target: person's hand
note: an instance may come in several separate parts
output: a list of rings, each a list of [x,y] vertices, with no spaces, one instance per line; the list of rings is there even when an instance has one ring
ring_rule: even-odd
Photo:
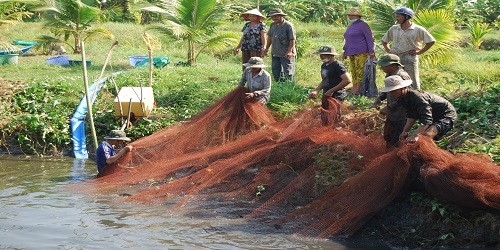
[[[263,49],[261,52],[262,57],[263,57],[267,56],[268,50],[269,49]]]
[[[379,99],[381,98],[376,98],[371,107],[374,108],[379,108],[379,107],[382,103],[383,102]]]
[[[411,136],[406,139],[408,142],[413,142],[411,143],[418,141],[419,137],[419,135],[414,135],[416,136]]]
[[[126,145],[128,146],[124,147],[125,152],[131,152],[133,150],[133,146],[131,145]]]
[[[408,132],[402,132],[399,137],[400,142],[401,141],[405,140],[408,136]]]
[[[412,56],[416,56],[417,55],[417,51],[415,50],[410,50],[408,53]]]
[[[387,115],[389,111],[389,110],[388,106],[385,106],[384,108],[380,110],[380,114],[385,115]]]
[[[312,99],[316,99],[317,97],[317,91],[311,91],[309,94],[309,98]]]
[[[235,48],[233,52],[234,55],[237,55],[239,53],[240,49],[239,48]]]
[[[344,61],[347,57],[344,52],[343,54],[342,52],[342,55],[341,56]]]
[[[375,53],[371,53],[370,55],[370,59],[373,60],[377,59],[376,58]]]
[[[248,93],[245,93],[246,97],[244,98],[249,99],[255,97],[255,94],[252,92]]]
[[[285,56],[286,59],[289,60],[292,58],[293,54],[292,52],[288,52]]]
[[[324,96],[332,97],[334,92],[332,87],[331,89],[324,93]]]

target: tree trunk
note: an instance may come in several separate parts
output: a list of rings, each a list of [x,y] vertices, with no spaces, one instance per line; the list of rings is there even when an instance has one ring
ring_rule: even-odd
[[[188,63],[191,67],[192,66],[196,64],[195,51],[195,42],[193,40],[189,40],[188,43],[189,44],[188,49]]]
[[[75,42],[74,51],[75,54],[79,54],[81,51],[81,37],[77,35],[75,35],[74,38]]]

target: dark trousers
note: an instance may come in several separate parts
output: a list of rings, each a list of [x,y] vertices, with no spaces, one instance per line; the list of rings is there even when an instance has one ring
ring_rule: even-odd
[[[283,79],[286,80],[293,80],[293,77],[295,73],[295,57],[290,58],[290,60],[289,60],[284,57],[277,57],[273,56],[272,59],[272,74],[275,81],[279,81]]]

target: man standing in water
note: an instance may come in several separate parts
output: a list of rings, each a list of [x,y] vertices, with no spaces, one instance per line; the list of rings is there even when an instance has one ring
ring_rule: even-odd
[[[412,87],[417,90],[421,89],[419,75],[418,56],[430,49],[436,41],[432,35],[424,28],[411,22],[411,18],[413,18],[415,14],[410,8],[402,7],[395,10],[395,15],[397,24],[392,26],[387,32],[382,39],[382,44],[386,52],[391,54],[395,54],[399,56],[401,64],[404,66],[404,70],[409,74],[413,82]],[[391,47],[388,43],[392,43]]]
[[[102,142],[98,147],[96,153],[96,160],[97,164],[98,174],[102,174],[105,170],[107,166],[114,163],[124,156],[128,152],[132,151],[133,146],[129,145],[125,146],[125,142],[129,142],[131,139],[127,137],[124,131],[120,130],[112,130],[109,135],[105,137],[106,141]],[[117,153],[116,150],[120,150]]]

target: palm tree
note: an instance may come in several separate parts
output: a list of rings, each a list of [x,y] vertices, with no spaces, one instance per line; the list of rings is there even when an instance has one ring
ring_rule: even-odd
[[[57,37],[42,36],[37,40],[46,41],[61,41],[58,37],[63,36],[63,41],[69,45],[68,41],[71,36],[74,40],[74,47],[72,46],[75,54],[81,52],[80,46],[81,42],[91,38],[99,36],[111,39],[115,39],[113,35],[110,31],[100,27],[93,27],[93,24],[99,20],[101,13],[101,9],[87,5],[80,0],[58,0],[54,2],[50,0],[47,5],[36,8],[39,11],[45,11],[44,17],[46,21],[44,26],[52,32]]]
[[[194,65],[199,54],[205,50],[219,50],[229,46],[234,46],[238,41],[238,35],[231,33],[221,33],[217,32],[217,28],[221,25],[224,18],[225,11],[225,7],[216,0],[180,0],[176,1],[162,0],[162,8],[155,6],[142,8],[144,10],[166,15],[166,21],[162,24],[154,25],[147,28],[154,30],[171,37],[185,41],[188,45],[187,62],[190,65]]]
[[[372,24],[372,30],[378,41],[395,22],[394,10],[398,7],[405,6],[415,10],[416,16],[411,20],[415,23],[427,29],[437,41],[429,51],[422,55],[421,59],[422,63],[433,64],[451,60],[456,54],[456,49],[458,46],[458,34],[455,30],[453,24],[454,16],[453,12],[454,0],[409,0],[405,1],[393,0],[373,0],[368,2],[368,8],[373,14],[375,20]]]

